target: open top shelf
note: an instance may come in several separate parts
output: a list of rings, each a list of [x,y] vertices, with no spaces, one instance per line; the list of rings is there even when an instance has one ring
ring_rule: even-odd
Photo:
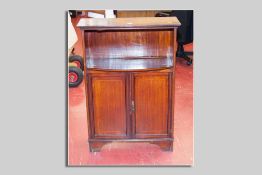
[[[135,71],[152,70],[172,68],[174,65],[173,60],[175,59],[176,41],[176,33],[177,27],[181,25],[176,17],[164,17],[166,18],[158,17],[141,17],[137,18],[127,18],[105,19],[81,19],[77,26],[82,29],[84,38],[86,65],[87,70],[124,71]]]
[[[87,69],[107,70],[112,70],[110,71],[116,70],[129,71],[136,70],[140,70],[159,69],[169,68],[173,67],[173,64],[172,57],[125,57],[123,58],[109,58],[91,59],[87,59]]]

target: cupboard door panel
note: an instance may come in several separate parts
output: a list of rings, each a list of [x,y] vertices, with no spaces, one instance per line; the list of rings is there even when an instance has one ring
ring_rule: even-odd
[[[91,77],[92,87],[91,85],[92,91],[92,103],[93,109],[92,113],[94,126],[94,137],[108,137],[112,138],[115,137],[117,138],[126,137],[127,133],[126,105],[126,80],[124,74],[111,74],[113,75],[107,74],[109,75],[92,75]]]
[[[169,126],[168,128],[169,116],[169,93],[170,79],[169,73],[138,73],[134,75],[134,102],[135,106],[134,118],[135,122],[134,126],[135,130],[135,135],[137,138],[142,137],[161,137],[161,136],[165,137],[169,134],[168,132]]]

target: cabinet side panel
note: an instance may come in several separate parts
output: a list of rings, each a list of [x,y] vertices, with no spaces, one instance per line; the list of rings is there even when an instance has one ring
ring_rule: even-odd
[[[124,76],[108,76],[102,77],[98,76],[96,77],[92,77],[93,113],[94,124],[95,136],[102,136],[121,137],[121,136],[125,137],[127,133],[126,120],[126,99],[125,80]]]
[[[169,91],[168,88],[169,82],[168,73],[162,73],[160,74],[151,74],[153,75],[145,74],[146,75],[141,74],[135,75],[134,82],[135,90],[134,94],[135,106],[135,132],[136,136],[143,135],[149,135],[147,136],[153,135],[158,136],[156,135],[168,136],[168,127],[169,105],[169,100],[168,96]]]

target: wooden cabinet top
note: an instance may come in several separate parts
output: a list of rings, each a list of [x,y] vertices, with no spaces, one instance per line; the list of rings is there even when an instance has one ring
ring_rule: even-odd
[[[81,18],[77,26],[83,30],[91,30],[112,29],[118,29],[147,28],[172,28],[177,27],[181,25],[177,18],[175,17],[138,17],[134,18],[110,18],[106,19],[102,18]]]

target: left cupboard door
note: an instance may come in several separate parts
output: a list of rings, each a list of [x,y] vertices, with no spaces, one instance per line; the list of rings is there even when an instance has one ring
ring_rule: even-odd
[[[126,77],[124,73],[107,73],[103,74],[97,73],[95,74],[89,74],[88,83],[87,81],[89,89],[88,89],[90,124],[92,134],[90,135],[94,138],[111,138],[109,139],[118,138],[126,138],[128,134],[127,105],[127,89],[126,91],[127,84]]]

